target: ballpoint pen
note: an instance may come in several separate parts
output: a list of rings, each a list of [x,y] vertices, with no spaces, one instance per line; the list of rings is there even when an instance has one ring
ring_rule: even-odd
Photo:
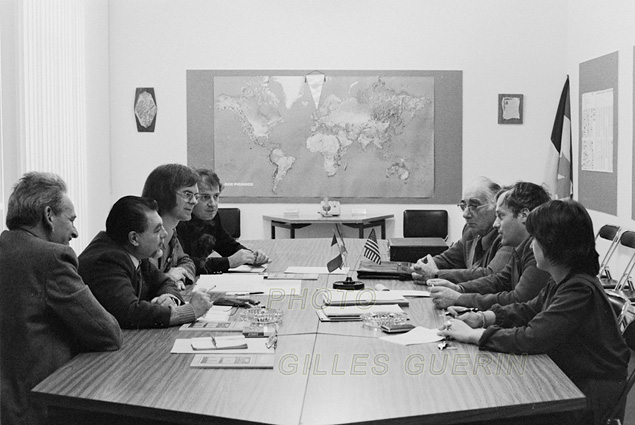
[[[251,292],[247,291],[244,291],[240,292],[227,292],[226,295],[229,296],[243,296],[260,294],[264,294],[264,292],[262,291],[253,291]]]

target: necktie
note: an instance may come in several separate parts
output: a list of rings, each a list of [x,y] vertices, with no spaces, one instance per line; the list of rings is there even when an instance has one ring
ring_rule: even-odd
[[[136,288],[137,296],[137,304],[140,302],[141,298],[143,283],[143,277],[141,269],[141,264],[139,264],[139,265],[135,270],[134,277],[135,281],[134,284]]]
[[[483,238],[479,237],[475,245],[475,249],[474,253],[473,264],[477,264],[481,265],[483,258],[484,254],[484,250],[482,244],[482,239]]]

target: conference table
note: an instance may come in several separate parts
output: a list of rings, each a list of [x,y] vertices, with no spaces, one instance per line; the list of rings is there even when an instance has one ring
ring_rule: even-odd
[[[449,348],[440,350],[437,343],[402,346],[378,339],[385,333],[365,327],[361,322],[319,322],[316,312],[315,292],[322,292],[344,275],[320,274],[317,280],[303,280],[300,292],[281,296],[256,295],[264,305],[283,310],[273,369],[203,369],[190,367],[194,354],[170,354],[175,339],[210,335],[203,331],[180,331],[179,327],[141,330],[125,330],[123,348],[114,352],[81,353],[33,389],[35,395],[56,411],[66,415],[66,423],[96,422],[99,417],[108,417],[107,423],[169,423],[192,424],[227,423],[308,424],[381,423],[443,424],[476,422],[535,415],[582,409],[586,398],[547,355],[512,355],[482,351],[475,346],[452,341]],[[272,259],[268,272],[282,272],[289,266],[323,267],[334,255],[331,239],[297,239],[241,241],[245,246],[266,251]],[[409,306],[403,307],[414,325],[437,328],[445,321],[443,312],[435,308],[430,298],[410,298]],[[348,265],[354,270],[360,262],[364,240],[346,239]],[[392,289],[426,289],[410,281],[366,280],[366,289],[381,283]],[[386,240],[379,240],[382,257],[387,260]]]
[[[386,220],[394,218],[393,214],[370,215],[364,214],[345,214],[334,216],[323,216],[318,213],[313,214],[283,215],[263,215],[263,220],[269,220],[271,225],[271,239],[276,239],[276,227],[289,229],[291,239],[295,239],[295,230],[314,224],[342,224],[348,227],[358,229],[359,239],[364,238],[364,229],[374,227],[380,227],[381,236],[382,240],[386,238]]]

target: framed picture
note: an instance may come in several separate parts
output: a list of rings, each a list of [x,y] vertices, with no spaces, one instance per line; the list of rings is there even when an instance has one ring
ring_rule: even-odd
[[[498,124],[523,124],[523,94],[498,94]]]

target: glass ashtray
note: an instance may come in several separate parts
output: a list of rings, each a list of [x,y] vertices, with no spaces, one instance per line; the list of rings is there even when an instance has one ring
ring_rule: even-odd
[[[399,313],[377,312],[371,312],[360,315],[364,326],[374,329],[379,329],[383,325],[388,325],[386,326],[403,324],[408,321],[408,317],[406,313]]]
[[[241,312],[241,319],[252,324],[262,325],[267,324],[273,324],[278,323],[281,319],[283,314],[282,310],[278,309],[266,308],[250,308]]]

